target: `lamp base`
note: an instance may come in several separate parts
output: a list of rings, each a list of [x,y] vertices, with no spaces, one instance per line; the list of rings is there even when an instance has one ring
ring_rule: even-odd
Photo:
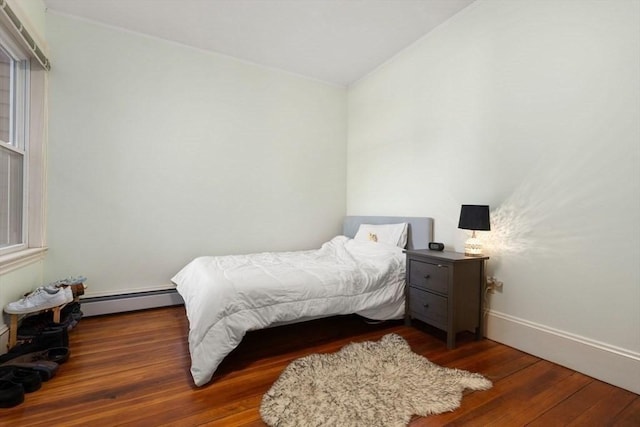
[[[478,257],[483,256],[482,249],[482,243],[479,239],[475,237],[475,231],[472,237],[468,239],[465,243],[465,256]]]

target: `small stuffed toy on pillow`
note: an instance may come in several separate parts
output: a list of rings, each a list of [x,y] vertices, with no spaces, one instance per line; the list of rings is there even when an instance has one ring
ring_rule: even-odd
[[[400,223],[396,224],[361,224],[353,240],[368,241],[393,245],[401,248],[405,248],[407,241],[407,235],[408,223]]]

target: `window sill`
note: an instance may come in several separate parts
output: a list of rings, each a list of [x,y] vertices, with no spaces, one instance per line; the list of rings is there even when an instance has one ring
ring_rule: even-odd
[[[40,248],[29,248],[16,252],[0,256],[0,275],[5,274],[9,272],[29,265],[43,259],[48,249],[47,247],[42,247]]]

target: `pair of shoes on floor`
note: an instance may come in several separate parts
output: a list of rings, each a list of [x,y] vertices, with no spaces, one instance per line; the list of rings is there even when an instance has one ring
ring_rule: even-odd
[[[10,314],[21,314],[30,313],[42,310],[49,309],[63,305],[72,302],[74,298],[70,287],[60,287],[60,288],[48,286],[38,288],[21,299],[10,303],[5,306],[4,311]]]
[[[24,394],[33,392],[41,388],[42,382],[47,381],[55,376],[58,370],[60,364],[66,362],[69,356],[69,349],[65,347],[61,347],[22,355],[18,355],[14,358],[0,365],[0,408],[8,408],[18,405],[24,401]]]
[[[0,376],[2,376],[2,371],[12,368],[26,370],[37,373],[42,381],[47,381],[55,376],[59,368],[60,364],[64,363],[68,360],[70,352],[68,347],[51,348],[46,350],[23,354],[13,354],[11,359],[6,359],[0,366]]]
[[[11,348],[7,353],[0,355],[0,364],[3,364],[8,361],[22,355],[26,354],[50,349],[63,347],[68,348],[69,344],[68,332],[67,328],[61,327],[48,327],[29,339]]]
[[[40,374],[34,370],[8,366],[6,367],[0,367],[0,408],[8,408],[16,406],[23,402],[25,393],[30,393],[36,391],[41,388],[42,380]]]
[[[32,352],[24,354],[16,355],[12,358],[5,361],[0,366],[7,365],[13,365],[17,363],[29,363],[41,361],[48,361],[60,364],[65,363],[69,358],[70,352],[68,347],[56,347],[45,350]]]
[[[0,371],[3,369],[21,369],[30,371],[36,373],[40,378],[42,382],[47,381],[54,377],[57,373],[59,368],[59,364],[53,361],[41,360],[30,362],[14,362],[10,361],[5,364],[0,366]]]

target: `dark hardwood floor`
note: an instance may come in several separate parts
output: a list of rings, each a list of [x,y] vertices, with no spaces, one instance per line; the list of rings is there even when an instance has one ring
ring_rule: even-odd
[[[416,352],[441,365],[479,372],[494,382],[493,388],[486,391],[465,393],[460,409],[452,412],[423,418],[413,417],[411,427],[448,425],[495,426],[640,426],[640,396],[489,340],[474,341],[471,336],[459,336],[457,349],[448,351],[442,338],[423,328],[406,327],[399,321],[370,326],[354,316],[326,319],[249,333],[239,347],[224,360],[212,382],[201,388],[194,387],[189,372],[190,361],[187,340],[188,325],[183,306],[144,311],[83,319],[70,334],[71,359],[61,367],[57,376],[44,384],[41,390],[27,395],[24,403],[14,408],[0,409],[0,425],[25,426],[141,426],[263,425],[258,410],[262,397],[290,361],[314,352],[333,352],[352,341],[375,340],[390,332],[401,334]]]

